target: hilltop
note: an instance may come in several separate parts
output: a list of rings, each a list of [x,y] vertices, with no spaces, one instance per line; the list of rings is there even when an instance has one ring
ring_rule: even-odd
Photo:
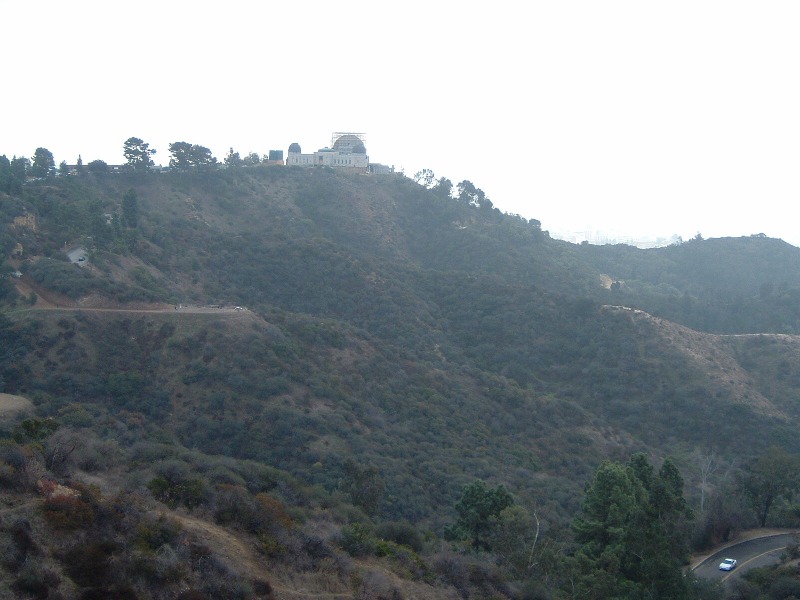
[[[624,461],[638,451],[658,462],[671,455],[680,467],[693,505],[713,487],[698,470],[698,455],[731,462],[761,454],[774,444],[796,454],[799,384],[791,374],[800,357],[800,263],[796,247],[760,236],[694,241],[661,249],[575,245],[552,239],[539,223],[438,193],[399,175],[365,176],[320,169],[263,166],[208,172],[91,174],[33,181],[18,195],[0,199],[7,273],[22,273],[2,280],[4,358],[0,391],[30,400],[36,419],[57,421],[62,437],[79,432],[84,442],[52,475],[66,485],[96,485],[98,493],[81,496],[94,513],[93,528],[123,527],[99,518],[119,492],[136,496],[140,525],[153,505],[183,524],[183,533],[162,534],[182,561],[178,540],[210,522],[248,549],[272,574],[289,569],[299,592],[330,597],[354,592],[355,573],[381,590],[406,590],[407,597],[466,597],[484,585],[507,597],[516,594],[481,560],[479,578],[457,592],[455,572],[467,565],[441,551],[462,487],[477,479],[504,486],[540,520],[549,539],[568,543],[567,527],[579,508],[585,483],[603,459]],[[390,565],[356,547],[390,524],[395,528]],[[204,576],[191,566],[179,581],[200,585]],[[70,262],[66,249],[85,248],[85,261]],[[18,427],[26,413],[4,427],[22,443]],[[54,573],[69,562],[52,550]],[[220,559],[220,570],[236,571],[236,562]],[[251,595],[263,589],[248,573]],[[149,587],[131,575],[139,596]],[[50,448],[52,432],[34,442]]]

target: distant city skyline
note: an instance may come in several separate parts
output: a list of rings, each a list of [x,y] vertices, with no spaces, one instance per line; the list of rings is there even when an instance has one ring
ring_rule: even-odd
[[[553,238],[577,244],[585,242],[598,245],[609,244],[624,244],[642,248],[659,248],[675,244],[681,241],[689,241],[675,233],[669,236],[658,235],[645,232],[631,232],[609,231],[587,227],[570,231],[562,230],[548,231]]]

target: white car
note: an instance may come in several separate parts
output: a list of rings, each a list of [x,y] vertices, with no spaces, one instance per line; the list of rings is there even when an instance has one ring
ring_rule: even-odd
[[[736,567],[737,561],[731,558],[725,558],[719,566],[719,569],[725,571],[732,571]]]

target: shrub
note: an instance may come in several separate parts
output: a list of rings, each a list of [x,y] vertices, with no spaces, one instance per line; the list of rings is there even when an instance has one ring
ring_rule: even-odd
[[[45,599],[49,597],[50,591],[58,586],[60,582],[60,578],[57,573],[36,561],[26,561],[13,584],[13,588],[29,597]]]
[[[16,475],[16,470],[11,466],[1,460],[0,461],[0,487],[11,487],[15,483]]]
[[[160,514],[157,518],[148,517],[144,518],[140,523],[137,529],[136,545],[140,548],[148,550],[156,550],[166,545],[173,546],[177,543],[178,537],[182,529],[179,522],[168,518]]]
[[[176,597],[176,600],[208,600],[208,596],[207,596],[198,590],[193,589],[189,589],[182,592]]]
[[[214,560],[210,560],[207,565],[207,570],[204,574],[201,590],[208,598],[223,598],[227,600],[248,600],[253,596],[254,590],[252,583],[240,577],[223,564]]]
[[[383,522],[376,529],[376,535],[382,539],[406,546],[416,552],[421,552],[423,547],[423,541],[421,536],[414,526],[409,523],[403,522]]]
[[[540,582],[531,581],[525,585],[521,592],[520,596],[521,600],[552,600],[553,597],[550,591]]]
[[[102,441],[94,439],[89,439],[84,447],[77,450],[75,454],[75,461],[78,467],[84,471],[91,473],[106,470],[116,461],[121,458],[122,453],[118,445],[115,441]]]
[[[210,469],[206,475],[209,482],[212,486],[219,485],[227,485],[246,486],[246,481],[242,476],[221,465],[216,465]]]
[[[260,551],[271,558],[275,558],[286,555],[287,547],[277,536],[267,533],[261,533],[258,537]]]
[[[99,540],[75,545],[64,553],[62,561],[69,577],[79,585],[86,587],[101,587],[106,584],[109,578],[113,555],[121,549],[115,542],[108,540]]]
[[[800,598],[800,581],[792,577],[783,576],[773,581],[769,588],[769,592],[770,598],[777,600],[781,600],[793,598]]]
[[[363,576],[359,582],[354,596],[355,600],[403,600],[403,596],[384,573],[378,572],[368,572]]]
[[[292,528],[293,522],[286,506],[279,500],[263,492],[255,495],[255,497],[268,524],[268,527],[276,525],[283,528]]]
[[[175,481],[163,475],[159,475],[151,480],[147,485],[148,488],[156,499],[165,504],[171,508],[175,508],[181,504],[188,508],[195,508],[203,504],[207,501],[208,491],[204,481],[200,478],[194,477],[186,479],[182,481]]]
[[[173,548],[167,545],[163,545],[155,552],[135,553],[133,559],[132,570],[149,581],[161,584],[178,582],[187,575],[186,568]]]
[[[374,555],[377,547],[377,541],[373,536],[369,527],[360,523],[342,526],[338,540],[339,545],[349,554],[354,557],[361,557]]]
[[[138,600],[138,596],[132,588],[125,584],[117,586],[114,586],[107,589],[101,588],[94,588],[83,591],[78,600],[107,600],[112,597],[115,600]]]
[[[19,519],[10,526],[9,530],[10,536],[13,543],[13,548],[9,548],[3,561],[10,569],[15,570],[19,568],[26,563],[29,555],[36,556],[40,554],[41,550],[39,546],[33,538],[30,522],[26,519]]]
[[[218,488],[214,501],[214,517],[219,524],[236,524],[243,527],[249,531],[256,531],[260,526],[259,507],[254,498],[245,488],[238,486],[223,485]]]
[[[57,495],[46,498],[43,509],[43,514],[50,526],[57,529],[68,530],[72,530],[89,526],[94,520],[94,513],[91,507],[83,500],[77,497],[66,495]]]
[[[443,581],[453,586],[466,599],[469,595],[469,587],[470,571],[469,564],[464,561],[460,556],[448,553],[438,556],[434,561],[433,565],[436,573],[441,577]]]

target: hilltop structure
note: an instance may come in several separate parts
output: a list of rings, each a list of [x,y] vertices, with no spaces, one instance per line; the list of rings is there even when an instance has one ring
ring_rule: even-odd
[[[376,163],[370,163],[366,152],[365,141],[366,137],[364,133],[342,132],[334,132],[332,136],[331,147],[322,148],[311,154],[303,154],[299,143],[293,143],[289,146],[286,162],[286,166],[326,166],[336,168],[350,169],[356,172],[385,173],[392,173],[394,168]]]

